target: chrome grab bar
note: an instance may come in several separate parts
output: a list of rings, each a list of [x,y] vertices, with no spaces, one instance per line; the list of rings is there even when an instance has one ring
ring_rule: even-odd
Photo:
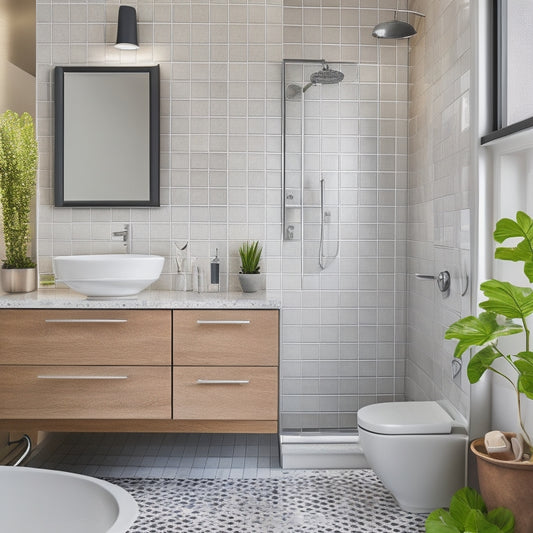
[[[213,325],[222,325],[226,324],[230,325],[241,324],[249,324],[252,322],[249,320],[197,320],[197,324],[202,325],[210,324]]]
[[[45,323],[125,323],[129,321],[126,319],[45,319]]]
[[[198,379],[195,383],[202,385],[213,385],[234,384],[249,384],[251,380],[214,380]]]
[[[119,376],[101,375],[38,375],[37,378],[39,379],[62,380],[119,380],[128,379],[128,376],[118,375]]]

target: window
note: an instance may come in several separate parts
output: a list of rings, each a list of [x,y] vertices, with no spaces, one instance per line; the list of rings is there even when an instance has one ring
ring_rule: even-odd
[[[530,37],[533,30],[533,2],[529,0],[493,0],[492,22],[493,62],[493,132],[482,139],[482,143],[528,128],[533,127],[533,71],[530,67],[533,63],[533,41]]]

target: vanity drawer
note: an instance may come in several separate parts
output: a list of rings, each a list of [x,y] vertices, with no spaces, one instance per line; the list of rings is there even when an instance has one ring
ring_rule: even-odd
[[[85,367],[23,366],[17,367],[5,366],[0,368],[0,418],[5,419],[160,419],[170,419],[171,377],[170,367],[115,367],[105,366]]]
[[[278,373],[275,367],[211,367],[174,367],[173,382],[173,419],[224,420],[278,420]]]
[[[173,312],[174,336],[173,340],[174,354],[174,364],[183,365],[235,365],[274,366],[278,365],[279,325],[278,310],[178,310]]]
[[[107,365],[171,365],[171,311],[167,310],[29,310],[10,310],[2,309],[0,313],[0,364],[34,365],[53,364],[82,365],[86,364]]]

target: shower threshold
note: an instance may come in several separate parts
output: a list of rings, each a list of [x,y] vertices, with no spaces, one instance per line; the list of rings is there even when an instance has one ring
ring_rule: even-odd
[[[295,431],[285,430],[280,433],[280,460],[282,469],[335,469],[358,468],[370,468],[361,448],[357,432],[340,430],[336,431]]]

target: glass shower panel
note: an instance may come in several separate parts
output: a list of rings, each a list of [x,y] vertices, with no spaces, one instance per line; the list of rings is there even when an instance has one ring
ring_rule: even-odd
[[[340,253],[340,224],[341,186],[342,182],[355,184],[358,164],[358,140],[357,135],[359,79],[357,64],[310,61],[303,63],[285,63],[284,102],[284,239],[299,241],[301,246],[301,276],[319,273],[332,265]],[[311,83],[311,76],[324,68],[344,74],[342,81],[333,83]]]
[[[360,407],[381,401],[402,400],[404,395],[405,341],[405,298],[406,276],[405,256],[407,109],[407,77],[403,68],[396,65],[358,64],[341,62],[328,64],[319,60],[285,60],[283,64],[283,232],[282,276],[283,299],[280,378],[281,382],[280,430],[284,432],[355,430],[357,423],[357,412]],[[319,83],[313,74],[328,78],[331,83]]]

